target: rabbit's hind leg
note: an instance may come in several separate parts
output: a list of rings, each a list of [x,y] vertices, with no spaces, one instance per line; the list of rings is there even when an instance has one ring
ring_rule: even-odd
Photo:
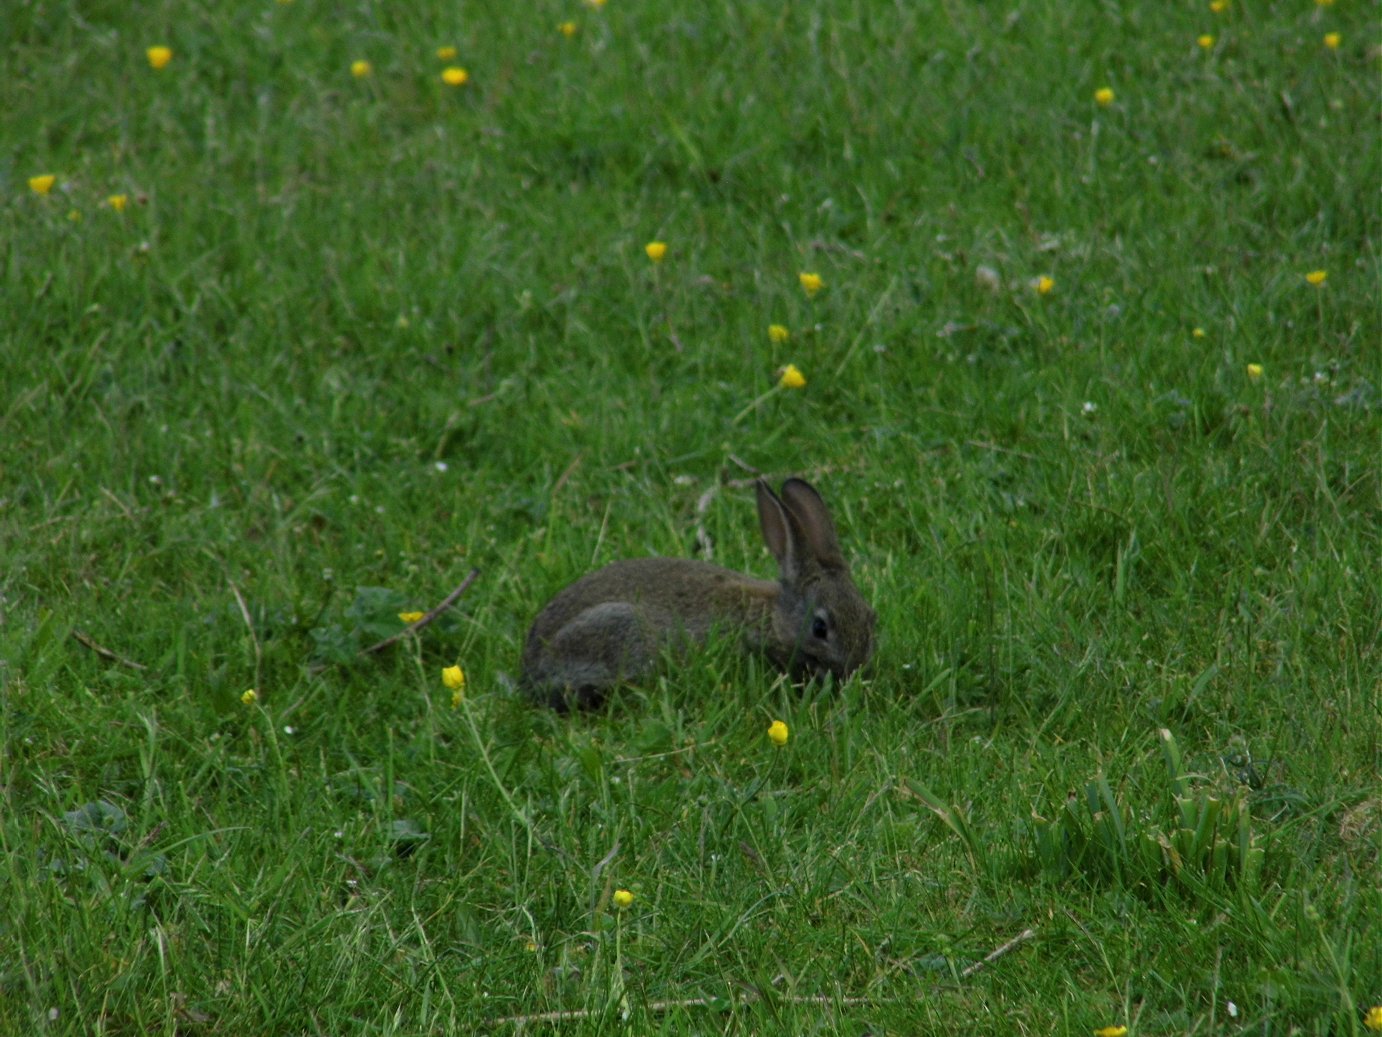
[[[640,677],[650,671],[658,655],[658,623],[644,611],[628,602],[605,602],[588,608],[571,619],[547,642],[532,672],[525,673],[523,683],[536,698],[546,700],[551,707],[561,712],[599,707],[610,689],[621,682]]]

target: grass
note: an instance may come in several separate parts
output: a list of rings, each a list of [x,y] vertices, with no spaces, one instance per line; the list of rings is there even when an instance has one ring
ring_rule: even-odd
[[[1378,73],[1375,10],[1353,3],[1023,5],[538,3],[518,14],[485,4],[27,4],[5,14],[0,114],[0,439],[0,738],[1,1032],[90,1034],[516,1032],[506,1017],[569,1013],[528,1030],[659,1032],[919,1033],[1350,1034],[1382,999],[1382,659]],[[701,523],[721,563],[769,574],[743,478],[805,474],[832,503],[860,583],[880,612],[880,650],[870,673],[842,688],[797,690],[722,644],[590,715],[561,718],[523,703],[511,685],[525,624],[551,593],[595,564],[621,556],[691,553]],[[482,573],[448,619],[374,657],[353,654],[443,597],[474,566]],[[459,662],[469,681],[456,709],[440,669]],[[772,388],[788,362],[808,379],[799,391]],[[969,968],[1029,928],[1035,934],[982,968]],[[792,731],[780,750],[765,735],[774,718]],[[144,56],[157,43],[174,51],[160,72]],[[457,89],[439,77],[454,62],[471,74]]]

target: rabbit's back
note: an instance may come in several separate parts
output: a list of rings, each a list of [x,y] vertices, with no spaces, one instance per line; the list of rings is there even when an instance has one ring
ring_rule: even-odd
[[[656,557],[616,561],[577,580],[558,593],[534,620],[525,644],[524,661],[577,616],[595,606],[618,601],[679,621],[684,632],[698,639],[704,637],[714,625],[742,625],[747,607],[758,617],[766,617],[779,590],[776,581],[754,579],[722,567],[695,560]]]

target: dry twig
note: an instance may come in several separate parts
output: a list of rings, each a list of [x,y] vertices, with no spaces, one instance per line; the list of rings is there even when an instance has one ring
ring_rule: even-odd
[[[254,681],[256,686],[259,685],[262,660],[262,649],[251,616],[244,598],[234,581],[227,577],[227,581],[236,600],[239,610],[250,636],[254,652],[255,662],[255,668]]]
[[[993,951],[983,959],[970,965],[960,972],[960,979],[967,978],[994,961],[1010,952],[1022,944],[1034,938],[1036,934],[1035,930],[1029,928]]]
[[[479,575],[479,569],[472,569],[465,578],[443,601],[428,612],[420,619],[406,627],[400,632],[362,650],[359,654],[364,655],[377,653],[408,636],[418,632],[430,624],[461,597]]]
[[[704,525],[705,518],[714,500],[723,488],[741,489],[749,487],[758,481],[758,477],[751,479],[733,479],[715,483],[698,498],[695,508],[696,518],[695,536],[696,552],[704,560],[709,561],[713,560],[714,547],[713,542]],[[732,458],[736,463],[743,464],[736,458]]]
[[[577,1010],[563,1010],[505,1017],[495,1020],[496,1024],[511,1023],[520,1027],[529,1023],[577,1021],[603,1014],[602,1010],[581,1009]],[[786,996],[776,999],[782,1003],[854,1006],[877,1003],[875,999],[863,997],[844,997],[838,998],[827,995],[808,996]],[[644,1006],[646,1011],[655,1014],[678,1008],[705,1007],[725,1003],[726,999],[714,997],[697,997],[699,998],[674,999],[651,1002]],[[762,1000],[759,994],[749,992],[742,995],[735,1003],[742,1006]]]
[[[71,636],[85,647],[102,657],[125,667],[139,671],[143,671],[147,669],[145,665],[124,657],[94,641],[90,636],[78,629],[72,629]]]
[[[736,999],[705,997],[666,1000],[650,1002],[643,1006],[645,1011],[655,1014],[678,1008],[707,1007],[714,1005],[730,1003],[741,1006],[761,1001],[761,995],[749,990]],[[573,1009],[507,1016],[494,1020],[495,1024],[511,1024],[521,1029],[526,1024],[577,1021],[587,1019],[603,1014],[603,1010]],[[777,999],[780,1003],[798,1005],[845,1006],[873,1005],[900,1002],[903,998],[877,998],[858,996],[837,997],[829,995],[797,996],[788,995]],[[1036,930],[1028,928],[960,972],[959,979],[966,979],[1036,936]]]

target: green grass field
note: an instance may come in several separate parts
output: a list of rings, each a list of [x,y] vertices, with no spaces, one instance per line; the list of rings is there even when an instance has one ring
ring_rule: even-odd
[[[0,85],[0,1033],[137,1035],[559,1033],[930,1034],[1347,1035],[1381,1025],[1382,905],[1382,347],[1378,4],[1357,0],[1134,2],[577,3],[31,2],[6,5]],[[806,476],[832,505],[858,581],[879,612],[879,653],[846,687],[796,689],[726,641],[591,713],[564,718],[527,704],[513,686],[525,626],[558,587],[617,556],[694,555],[701,531],[720,563],[770,577],[749,480]],[[358,654],[457,587],[473,566],[481,573],[447,616],[382,652]],[[455,664],[468,676],[456,705],[440,673]],[[777,386],[788,363],[807,384]]]

